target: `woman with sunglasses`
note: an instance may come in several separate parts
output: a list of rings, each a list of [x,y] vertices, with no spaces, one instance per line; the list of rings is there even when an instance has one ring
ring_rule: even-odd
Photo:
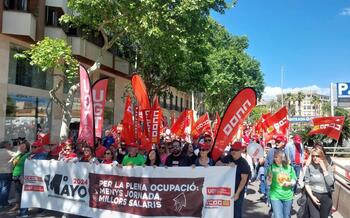
[[[69,162],[77,162],[78,160],[78,156],[73,151],[73,145],[71,144],[66,144],[63,148],[59,154],[58,161]]]
[[[154,166],[152,167],[160,166],[161,162],[159,154],[157,150],[155,149],[153,149],[148,153],[146,163],[144,163],[148,166]]]
[[[168,156],[168,153],[167,148],[165,143],[161,143],[158,148],[158,153],[160,157],[160,166],[165,166],[166,160]]]
[[[101,162],[103,164],[112,164],[117,165],[118,163],[118,162],[114,160],[114,154],[111,149],[106,149],[104,153],[104,156]]]
[[[79,162],[97,163],[99,163],[98,159],[94,156],[94,152],[93,148],[88,145],[85,145],[83,148],[83,155],[80,159]]]
[[[334,183],[334,175],[332,166],[328,162],[324,153],[320,147],[315,147],[311,152],[311,164],[307,168],[305,174],[305,190],[307,191],[308,195],[307,203],[308,205],[310,216],[313,218],[326,218],[329,216],[332,206],[332,187]]]
[[[199,143],[199,153],[198,157],[195,162],[195,165],[198,166],[208,167],[209,166],[214,166],[215,164],[215,163],[209,156],[210,148],[211,146],[206,143]]]

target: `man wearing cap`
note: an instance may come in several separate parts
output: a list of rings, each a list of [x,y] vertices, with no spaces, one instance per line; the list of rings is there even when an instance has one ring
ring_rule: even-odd
[[[289,142],[286,147],[287,150],[289,155],[290,162],[294,169],[296,174],[297,180],[298,181],[300,173],[300,169],[301,170],[303,166],[304,154],[304,149],[302,144],[302,140],[300,136],[296,134],[293,138],[293,142]],[[297,185],[295,185],[294,188],[294,192],[296,191]]]
[[[31,152],[27,159],[30,160],[32,159],[37,160],[46,160],[48,155],[49,154],[45,151],[44,146],[41,141],[34,141],[31,146]]]
[[[286,148],[287,138],[284,136],[280,135],[275,138],[275,147],[271,149],[269,149],[266,159],[265,164],[265,169],[266,169],[273,164],[274,158],[274,154],[275,150],[280,149],[282,149],[286,154],[288,158],[288,150]]]
[[[233,197],[235,202],[234,203],[234,217],[237,218],[241,218],[242,216],[242,209],[245,191],[245,188],[248,182],[249,176],[251,173],[249,165],[247,162],[241,155],[244,148],[241,142],[236,142],[231,146],[230,153],[226,156],[224,157],[216,163],[217,166],[228,165],[232,163],[236,165],[235,189],[235,193]]]
[[[135,143],[130,143],[128,146],[128,154],[124,156],[124,157],[122,161],[122,165],[125,166],[142,166],[145,164],[145,160],[144,156],[138,153],[138,145]]]

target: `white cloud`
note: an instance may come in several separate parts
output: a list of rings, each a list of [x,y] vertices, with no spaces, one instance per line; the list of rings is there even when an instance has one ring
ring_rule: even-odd
[[[344,8],[340,13],[339,15],[344,16],[350,16],[350,8]]]
[[[298,88],[289,88],[283,89],[283,93],[287,93],[291,92],[292,93],[296,93],[300,91],[305,92],[309,92],[316,93],[324,95],[330,95],[330,88],[321,88],[316,85],[312,85],[310,86]],[[268,101],[276,98],[276,96],[282,93],[282,91],[281,87],[276,87],[266,86],[264,91],[262,99]]]

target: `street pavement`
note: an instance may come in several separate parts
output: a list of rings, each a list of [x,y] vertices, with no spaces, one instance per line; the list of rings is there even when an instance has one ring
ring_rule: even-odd
[[[243,209],[243,218],[267,218],[271,217],[268,214],[269,209],[268,205],[259,199],[261,195],[258,191],[259,187],[259,181],[256,181],[248,185],[248,189]],[[37,218],[41,217],[52,218],[60,218],[62,215],[62,213],[51,211],[46,211],[42,213],[36,213],[36,209],[33,209],[30,213],[30,217]],[[9,208],[2,208],[0,211],[0,218],[12,218],[16,217],[16,212],[9,212]],[[292,218],[296,218],[296,213],[299,208],[296,201],[301,195],[300,193],[294,196],[292,214]],[[343,218],[338,212],[333,213],[333,218]],[[78,217],[76,216],[69,216],[69,218]]]

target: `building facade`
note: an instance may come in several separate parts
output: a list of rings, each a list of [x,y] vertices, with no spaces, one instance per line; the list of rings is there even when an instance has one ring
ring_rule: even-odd
[[[101,47],[98,40],[84,38],[75,31],[64,31],[59,24],[59,17],[68,12],[66,0],[4,0],[0,5],[0,105],[0,139],[10,140],[20,137],[25,137],[30,140],[34,140],[38,131],[50,132],[52,142],[57,143],[61,125],[62,113],[58,106],[51,102],[49,92],[58,83],[58,79],[52,76],[52,72],[43,72],[31,65],[27,61],[14,59],[14,55],[28,48],[32,44],[46,37],[65,39],[72,47],[73,54],[81,64],[88,68],[92,65],[100,53]],[[114,124],[118,124],[122,118],[124,110],[124,95],[130,82],[132,69],[129,62],[118,56],[109,52],[104,52],[100,69],[92,75],[92,82],[102,77],[109,77],[104,122],[104,127],[108,128]],[[165,109],[164,113],[170,117],[171,112],[178,113],[191,106],[191,95],[171,88],[171,96],[160,97],[160,103]],[[79,122],[80,111],[79,92],[73,105],[72,122]],[[59,90],[57,95],[64,99],[69,87],[65,86]],[[78,125],[72,125],[73,129]]]

